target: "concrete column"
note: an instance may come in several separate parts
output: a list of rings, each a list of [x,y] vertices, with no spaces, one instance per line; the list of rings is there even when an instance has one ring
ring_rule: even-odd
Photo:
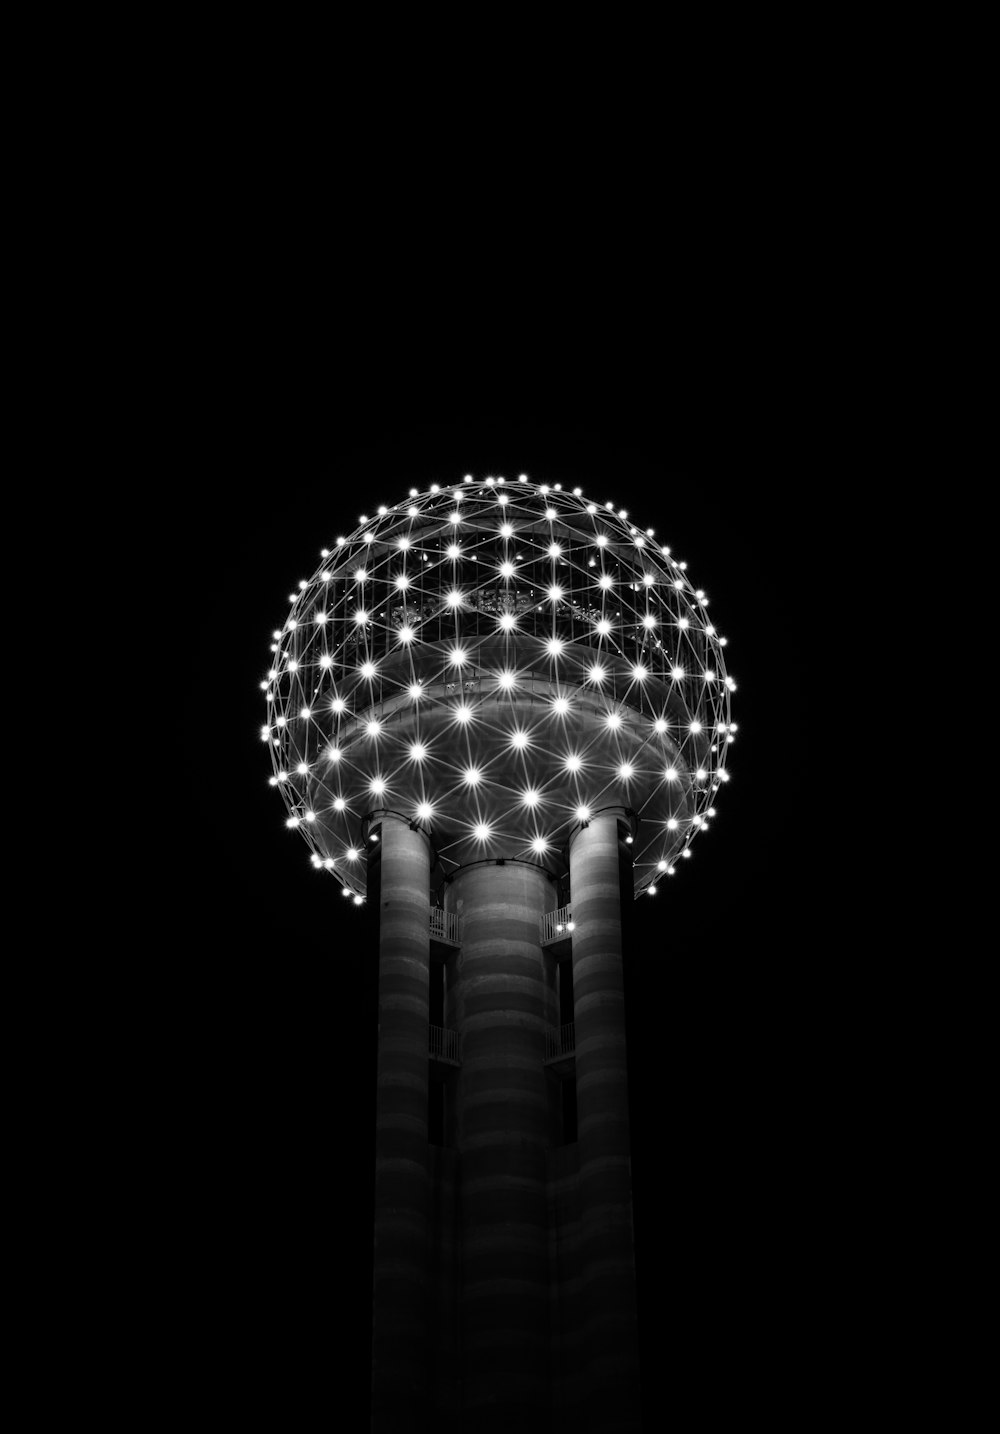
[[[376,1434],[415,1434],[426,1429],[428,1352],[427,1252],[430,1201],[428,1132],[429,914],[429,844],[425,834],[412,830],[404,819],[382,816],[379,972],[379,1015],[376,1112],[372,1431]]]
[[[457,1105],[462,1245],[463,1428],[481,1434],[550,1430],[546,1160],[549,1126],[548,1095],[544,1068],[546,993],[539,918],[555,904],[552,883],[539,868],[510,862],[472,867],[458,874],[448,891],[448,907],[460,911],[462,923],[461,961],[450,997],[451,1013],[461,1032],[462,1056]]]
[[[575,928],[572,940],[578,1122],[579,1176],[588,1380],[586,1429],[616,1434],[640,1430],[638,1346],[632,1216],[617,818],[625,813],[613,810],[598,815],[574,835],[570,849],[571,898]]]

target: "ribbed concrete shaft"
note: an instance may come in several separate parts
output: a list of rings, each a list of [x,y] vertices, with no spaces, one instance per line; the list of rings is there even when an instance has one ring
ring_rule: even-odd
[[[449,1008],[461,1031],[462,1054],[457,1115],[461,1169],[463,1402],[463,1428],[482,1434],[550,1428],[545,1152],[548,1140],[549,1106],[544,1066],[546,993],[539,918],[555,902],[551,883],[537,867],[511,863],[470,868],[460,873],[450,888],[448,906],[462,911],[461,963]]]
[[[620,1434],[640,1430],[638,1348],[632,1214],[617,821],[620,813],[612,811],[600,814],[573,836],[570,852],[571,897],[575,926],[572,945],[578,1122],[580,1208],[582,1213],[581,1250],[583,1266],[588,1378],[586,1430]]]
[[[429,843],[403,820],[385,815],[382,822],[379,978],[379,1015],[376,1116],[372,1430],[377,1434],[415,1434],[426,1429],[428,1351],[427,1256],[429,1205],[428,1140],[429,914]]]

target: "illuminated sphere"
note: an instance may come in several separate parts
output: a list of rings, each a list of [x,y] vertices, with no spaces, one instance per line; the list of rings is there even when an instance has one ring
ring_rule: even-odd
[[[429,833],[444,874],[476,860],[515,859],[561,869],[570,835],[587,813],[625,807],[632,823],[635,890],[639,895],[688,848],[718,796],[733,735],[729,694],[735,690],[703,591],[690,583],[683,565],[620,509],[577,493],[491,479],[437,486],[385,508],[331,548],[310,580],[299,586],[267,667],[265,739],[270,747],[276,787],[318,862],[353,897],[365,894],[369,825],[377,811],[397,812]]]

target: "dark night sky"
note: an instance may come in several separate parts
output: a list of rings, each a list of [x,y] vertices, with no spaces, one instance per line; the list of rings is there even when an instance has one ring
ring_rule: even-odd
[[[637,903],[628,972],[636,1243],[645,1392],[657,1400],[665,1378],[709,1409],[770,1380],[794,1330],[805,1276],[797,1253],[823,1173],[813,1140],[823,1080],[809,1054],[821,992],[814,939],[824,920],[806,772],[809,667],[823,656],[806,645],[814,557],[837,513],[835,461],[802,384],[777,383],[747,356],[749,377],[737,382],[700,357],[663,364],[618,362],[613,345],[547,350],[544,332],[493,352],[466,336],[448,364],[410,344],[404,357],[377,342],[346,355],[333,333],[329,365],[254,346],[213,379],[207,363],[187,399],[207,420],[175,493],[196,517],[211,624],[193,639],[216,673],[207,727],[216,766],[201,795],[223,818],[201,842],[190,886],[197,910],[176,981],[198,993],[180,1024],[191,1091],[181,1190],[205,1256],[199,1282],[206,1326],[219,1330],[212,1366],[278,1409],[310,1406],[330,1388],[363,1402],[368,1390],[374,1053],[374,913],[343,901],[335,879],[310,868],[306,843],[286,829],[259,730],[268,645],[298,578],[311,576],[321,548],[374,507],[436,480],[522,471],[621,504],[688,563],[690,576],[707,591],[738,687],[732,708],[741,729],[713,828],[656,898]]]

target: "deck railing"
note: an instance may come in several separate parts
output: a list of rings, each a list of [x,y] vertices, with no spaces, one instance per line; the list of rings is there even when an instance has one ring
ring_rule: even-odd
[[[554,1059],[572,1054],[575,1050],[575,1023],[567,1023],[556,1029],[546,1030],[546,1060]]]
[[[432,1025],[429,1028],[429,1052],[431,1057],[457,1064],[460,1062],[459,1051],[459,1032]]]
[[[568,905],[551,912],[545,913],[542,918],[541,933],[541,945],[570,938],[569,933],[573,930],[572,913],[572,907]]]
[[[457,913],[448,911],[435,907],[430,907],[430,934],[433,939],[456,945],[460,945],[459,928],[459,917]]]

